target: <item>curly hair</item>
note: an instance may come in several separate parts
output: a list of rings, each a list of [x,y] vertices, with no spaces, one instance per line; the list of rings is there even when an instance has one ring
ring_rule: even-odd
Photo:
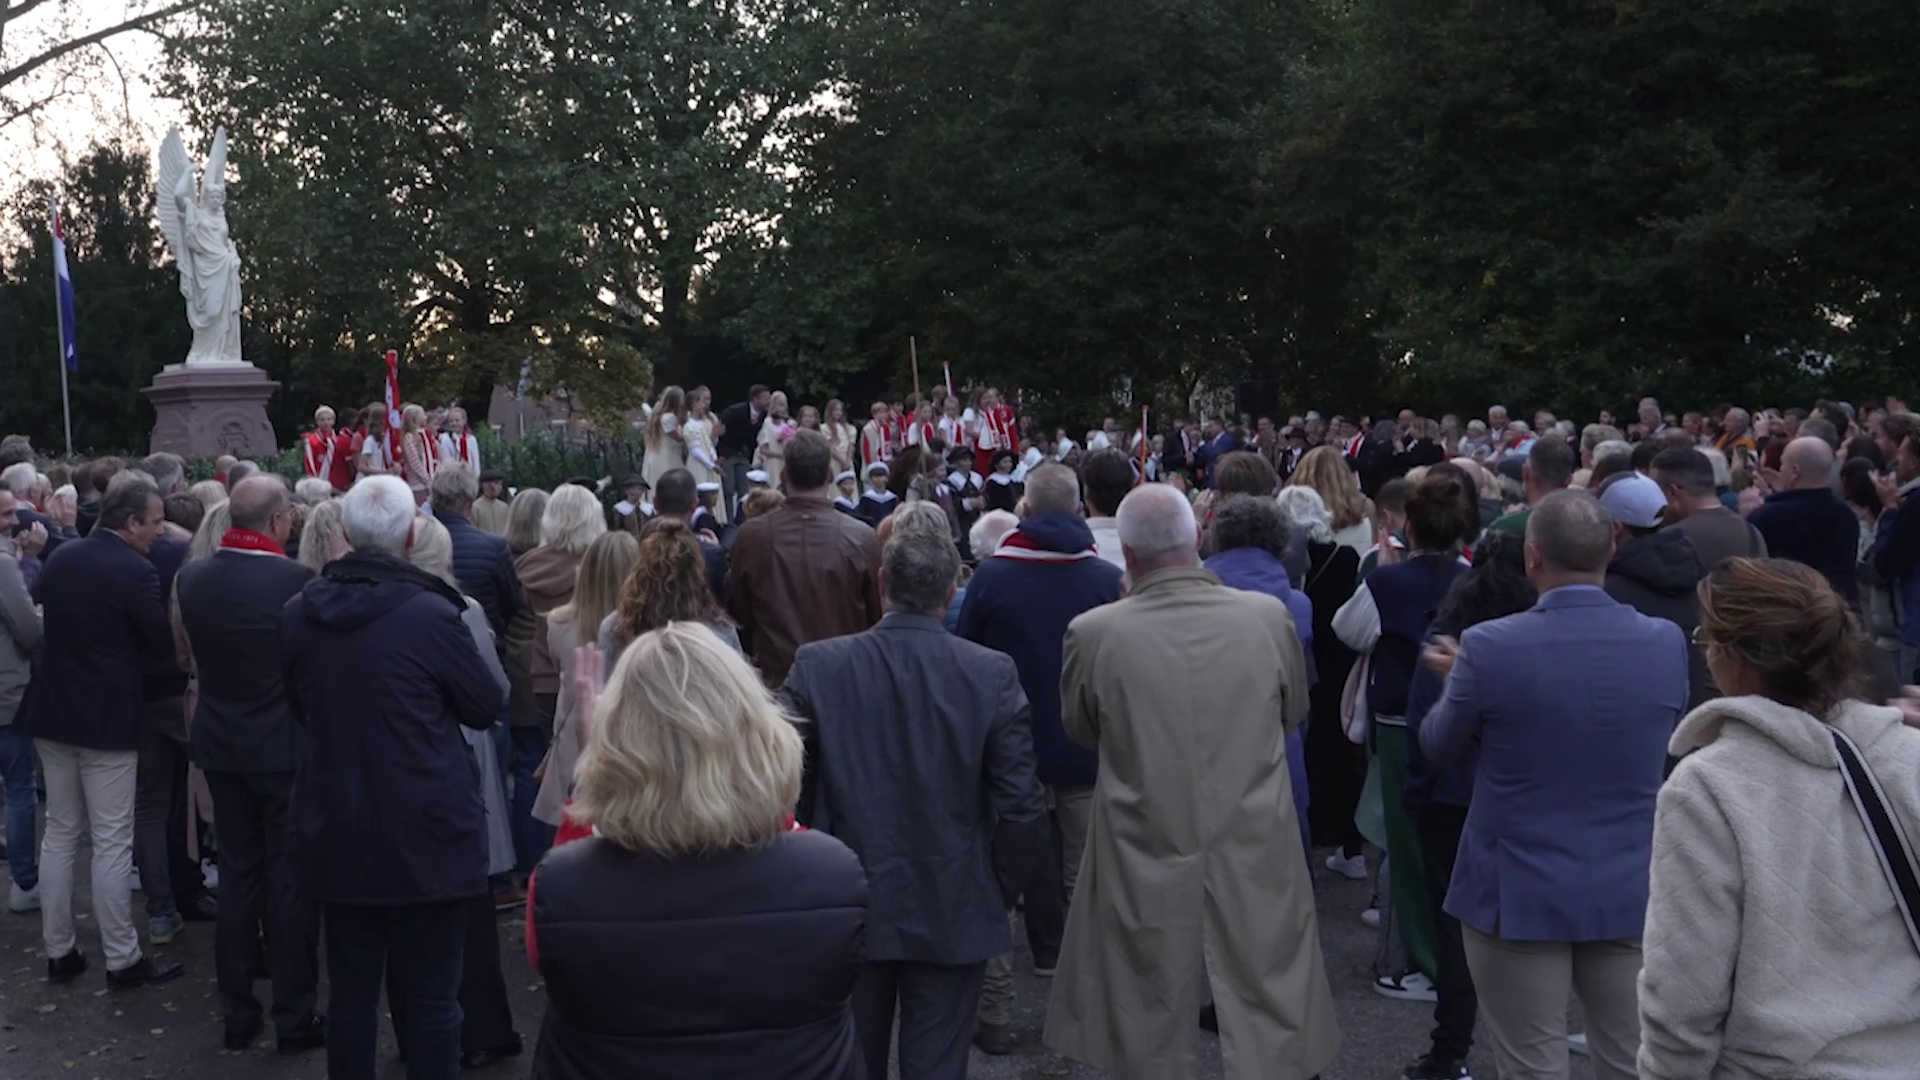
[[[1246,494],[1233,494],[1215,504],[1208,531],[1209,549],[1216,553],[1242,548],[1256,548],[1267,552],[1276,558],[1285,559],[1291,539],[1292,522],[1274,499]]]
[[[1288,486],[1305,486],[1319,494],[1329,513],[1333,531],[1338,532],[1365,521],[1371,516],[1373,508],[1361,490],[1357,477],[1338,449],[1327,445],[1311,449],[1302,459],[1289,479]]]
[[[702,549],[686,524],[678,519],[656,518],[643,527],[638,557],[623,586],[615,614],[613,640],[623,647],[645,634],[676,621],[692,621],[715,625],[729,622],[709,586]]]

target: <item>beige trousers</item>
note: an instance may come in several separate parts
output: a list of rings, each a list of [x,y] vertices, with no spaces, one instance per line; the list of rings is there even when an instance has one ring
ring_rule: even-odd
[[[1570,994],[1579,1001],[1595,1080],[1634,1080],[1640,1036],[1636,983],[1643,959],[1639,940],[1570,943],[1508,941],[1462,926],[1466,956],[1501,1080],[1565,1080],[1570,1075],[1566,1003]]]
[[[91,889],[93,913],[98,924],[108,970],[120,971],[141,959],[138,934],[132,915],[131,890],[137,755],[135,751],[98,751],[40,739],[35,740],[46,785],[46,824],[40,851],[40,885],[44,946],[48,959],[63,957],[77,948],[73,903],[76,852],[84,831],[91,844]]]

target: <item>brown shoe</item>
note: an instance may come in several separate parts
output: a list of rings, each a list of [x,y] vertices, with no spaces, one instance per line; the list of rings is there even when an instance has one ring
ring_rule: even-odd
[[[496,912],[504,912],[511,911],[524,906],[527,900],[526,892],[519,885],[510,885],[494,893],[494,903]]]

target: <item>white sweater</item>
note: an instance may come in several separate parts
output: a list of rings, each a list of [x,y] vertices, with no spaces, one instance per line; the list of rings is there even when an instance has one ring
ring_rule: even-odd
[[[1658,796],[1639,1000],[1643,1032],[1637,1067],[1642,1080],[1911,1080],[1920,1074],[1920,954],[1906,931],[1868,832],[1846,792],[1828,729],[1806,713],[1760,697],[1711,700],[1682,719],[1669,745],[1675,755],[1687,754]],[[1860,749],[1910,836],[1920,843],[1920,732],[1902,726],[1896,710],[1849,703],[1832,720]]]

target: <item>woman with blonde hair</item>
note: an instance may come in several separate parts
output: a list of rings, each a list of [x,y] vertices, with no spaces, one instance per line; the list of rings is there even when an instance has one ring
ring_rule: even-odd
[[[686,468],[693,474],[696,483],[721,483],[722,479],[714,444],[718,422],[711,412],[711,392],[706,386],[698,386],[688,394],[688,414],[681,424],[687,452]],[[726,499],[722,498],[712,513],[720,524],[727,524],[729,509]]]
[[[522,1052],[522,1037],[515,1031],[501,967],[495,912],[491,898],[481,894],[462,903],[467,926],[459,998],[462,1013],[461,1046],[463,1067],[475,1068]],[[459,725],[459,730],[476,765],[486,822],[489,875],[501,875],[513,869],[514,851],[494,739],[491,733]],[[460,590],[453,572],[452,538],[444,525],[431,516],[421,515],[414,520],[408,558],[414,566]],[[483,661],[502,693],[508,681],[499,661],[488,619],[478,600],[463,594],[466,606],[461,616]],[[408,1027],[401,1004],[408,998],[389,968],[387,996],[397,1037],[404,1037]]]
[[[616,609],[624,585],[639,554],[639,545],[632,532],[610,531],[593,541],[580,561],[577,580],[571,599],[547,614],[547,651],[558,663],[560,680],[550,749],[538,777],[539,785],[532,812],[534,819],[557,828],[563,821],[562,810],[573,782],[574,768],[581,748],[576,696],[572,685],[577,648],[596,639],[602,622]]]
[[[700,542],[679,519],[660,518],[648,523],[642,532],[637,559],[622,588],[617,605],[599,625],[597,642],[609,665],[618,660],[622,651],[642,635],[675,622],[696,622],[704,625],[737,650],[741,648],[737,628],[713,595]]]
[[[1899,710],[1864,704],[1852,696],[1860,670],[1861,629],[1846,603],[1815,570],[1787,560],[1732,558],[1702,581],[1696,643],[1704,645],[1714,682],[1727,694],[1688,713],[1673,733],[1668,750],[1681,759],[1658,794],[1640,985],[1639,1075],[1644,1078],[1802,1076],[1848,1080],[1911,1075],[1920,1056],[1920,1015],[1912,1004],[1920,979],[1920,934],[1915,933],[1912,840],[1920,837],[1920,732],[1903,726]]]
[[[221,481],[210,479],[193,484],[188,490],[188,494],[200,501],[203,507],[210,511],[218,504],[227,501],[229,491]]]
[[[605,516],[595,492],[572,483],[559,485],[548,499],[541,522],[541,543],[515,560],[515,568],[527,602],[517,619],[522,625],[514,640],[526,631],[525,620],[531,618],[531,648],[526,652],[528,692],[510,711],[509,769],[512,779],[512,813],[520,875],[527,875],[552,843],[552,831],[531,816],[537,788],[535,771],[547,754],[549,739],[554,729],[560,690],[560,670],[548,641],[548,614],[571,601],[586,551],[607,531]]]
[[[1314,490],[1320,497],[1329,515],[1335,543],[1353,549],[1358,556],[1368,550],[1374,542],[1371,519],[1373,507],[1361,490],[1358,477],[1338,450],[1328,445],[1308,451],[1287,481],[1289,487],[1302,486]]]
[[[650,491],[656,486],[661,475],[670,470],[684,466],[686,454],[680,424],[686,413],[686,393],[680,386],[672,385],[665,388],[642,429],[644,453],[641,472]]]
[[[855,468],[854,457],[859,436],[855,427],[846,421],[846,405],[840,398],[832,398],[825,404],[825,421],[821,426],[821,430],[828,440],[830,450],[832,474],[837,475]]]
[[[517,558],[539,546],[542,524],[550,494],[543,489],[528,487],[517,492],[509,505],[509,519],[505,536],[511,554]]]
[[[346,554],[349,548],[341,517],[341,508],[338,500],[329,500],[312,507],[303,529],[297,559],[301,564],[318,573],[329,563]]]
[[[417,506],[427,501],[432,476],[437,469],[438,459],[437,441],[428,429],[426,409],[417,404],[410,404],[404,408],[401,438],[401,474],[413,492]]]
[[[756,437],[754,465],[766,473],[768,485],[776,492],[780,490],[784,464],[784,448],[786,441],[792,437],[796,429],[789,415],[788,399],[784,391],[775,390],[770,394],[766,416]]]
[[[640,636],[614,666],[604,694],[595,702],[597,654],[579,667],[580,709],[593,717],[578,767],[571,813],[593,833],[557,848],[543,861],[531,890],[526,938],[529,957],[545,981],[549,1003],[532,1074],[588,1080],[622,1080],[633,1075],[751,1077],[761,1080],[853,1080],[863,1073],[850,1004],[864,949],[866,884],[859,861],[845,845],[824,833],[791,829],[791,814],[800,792],[803,752],[800,737],[745,659],[702,625],[675,623]]]

